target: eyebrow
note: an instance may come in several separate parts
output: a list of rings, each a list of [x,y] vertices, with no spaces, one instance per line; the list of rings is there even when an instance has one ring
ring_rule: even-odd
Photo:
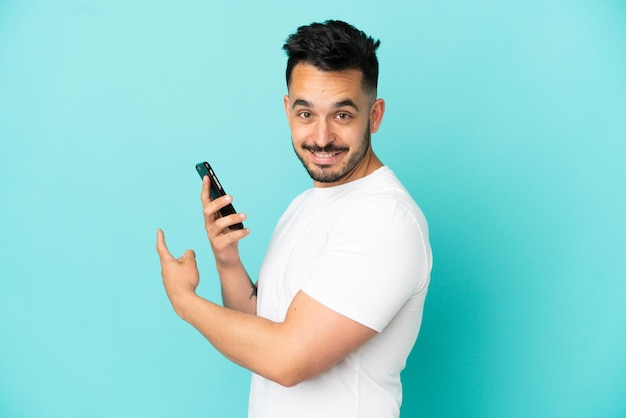
[[[359,108],[353,100],[349,99],[345,99],[335,103],[333,106],[335,108],[340,108],[346,106],[348,106],[354,108],[357,112],[361,110]],[[293,102],[292,109],[296,107],[297,106],[309,107],[313,107],[312,103],[306,100],[302,99],[298,99]]]
[[[360,110],[359,108],[353,100],[349,99],[345,99],[341,101],[336,103],[333,107],[338,108],[346,106],[354,108],[357,112]]]

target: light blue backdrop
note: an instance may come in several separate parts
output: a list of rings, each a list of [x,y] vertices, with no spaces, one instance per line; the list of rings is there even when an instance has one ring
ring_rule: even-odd
[[[173,252],[196,249],[202,274],[201,294],[219,301],[216,275],[203,230],[198,196],[200,181],[192,166],[205,158],[212,162],[240,210],[248,212],[251,233],[240,249],[251,273],[257,271],[275,222],[292,197],[311,184],[293,154],[282,108],[285,37],[300,25],[330,18],[344,19],[382,40],[380,96],[387,100],[387,115],[373,143],[380,157],[394,169],[426,213],[430,223],[435,263],[422,331],[405,372],[404,417],[626,417],[626,269],[624,263],[626,248],[626,5],[620,1],[398,1],[240,2],[81,0],[55,2],[1,0],[0,9],[0,417],[25,418],[122,417],[245,417],[249,373],[223,359],[202,337],[173,313],[162,289],[154,243],[155,229],[163,227]]]

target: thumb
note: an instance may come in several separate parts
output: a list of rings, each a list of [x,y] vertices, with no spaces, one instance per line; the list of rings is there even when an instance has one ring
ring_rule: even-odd
[[[183,262],[191,262],[195,265],[196,264],[196,260],[195,253],[193,250],[189,249],[183,254],[182,259]]]

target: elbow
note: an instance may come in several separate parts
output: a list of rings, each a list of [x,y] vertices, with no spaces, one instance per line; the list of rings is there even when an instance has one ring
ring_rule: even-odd
[[[276,376],[276,378],[272,380],[278,384],[284,387],[290,388],[295,386],[316,376],[312,374],[310,375],[303,373],[291,372],[287,372],[289,373],[284,373]]]
[[[287,361],[282,363],[279,367],[275,367],[266,377],[270,380],[280,385],[288,388],[293,387],[303,382],[312,379],[321,373],[315,369],[317,368],[310,364],[295,364]]]
[[[274,380],[273,381],[278,384],[284,387],[290,388],[295,386],[306,380],[306,379],[299,378],[295,376],[283,375],[285,376],[279,376]]]

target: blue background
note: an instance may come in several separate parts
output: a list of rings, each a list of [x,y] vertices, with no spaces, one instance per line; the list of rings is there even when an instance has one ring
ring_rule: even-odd
[[[435,262],[422,331],[403,376],[405,383],[404,417],[626,417],[626,269],[624,263],[626,224],[626,4],[621,1],[396,1],[240,2],[80,0],[54,2],[1,0],[0,7],[0,417],[240,417],[246,414],[249,373],[221,357],[196,331],[175,316],[162,289],[154,245],[156,228],[165,228],[171,250],[178,255],[188,248],[196,249],[203,280],[199,290],[207,299],[220,300],[211,253],[202,228],[196,161],[211,161],[239,210],[247,212],[252,233],[240,246],[249,272],[257,272],[276,220],[292,198],[311,183],[294,155],[282,106],[285,58],[280,46],[299,25],[331,18],[344,19],[382,40],[379,95],[387,100],[387,115],[373,143],[378,154],[400,177],[429,218]]]

